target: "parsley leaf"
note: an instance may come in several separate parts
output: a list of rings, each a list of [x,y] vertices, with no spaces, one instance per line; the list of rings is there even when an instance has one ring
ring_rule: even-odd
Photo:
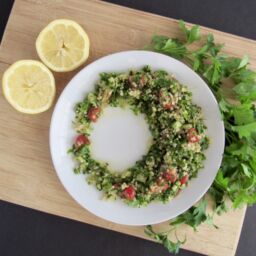
[[[256,122],[253,122],[251,123],[239,126],[232,126],[232,130],[238,133],[238,134],[240,138],[244,138],[249,139],[251,137],[252,133],[256,131]]]
[[[217,186],[223,190],[227,189],[228,185],[228,180],[227,176],[225,179],[221,170],[219,170],[215,179],[215,184],[216,182]]]
[[[163,244],[164,247],[171,253],[177,254],[179,251],[180,250],[180,246],[186,242],[186,238],[185,237],[183,241],[179,240],[175,231],[175,229],[171,229],[167,231],[163,232],[159,232],[159,233],[154,231],[151,225],[148,225],[144,230],[145,234],[157,241],[159,243]],[[176,241],[174,241],[170,240],[168,236],[173,230],[175,233]]]
[[[200,27],[198,25],[194,26],[190,29],[186,28],[185,24],[186,23],[182,20],[179,21],[179,26],[180,28],[184,33],[185,34],[187,43],[190,44],[194,42],[195,41],[200,40]]]
[[[209,223],[211,223],[211,217],[210,215],[206,213],[207,201],[206,199],[201,199],[203,200],[200,200],[197,206],[193,206],[188,210],[184,213],[180,215],[173,220],[172,220],[170,224],[173,226],[175,226],[179,224],[184,223],[190,226],[195,230],[196,230],[198,226],[202,223],[206,221]]]
[[[249,81],[251,80],[247,81],[241,82],[234,87],[234,91],[238,94],[237,95],[241,97],[241,99],[252,99],[252,100],[256,99],[256,81]]]
[[[255,112],[253,108],[254,108],[252,104],[250,103],[246,104],[246,103],[244,104],[239,106],[235,106],[233,107],[233,111],[235,122],[235,124],[240,125],[247,124],[251,123],[255,121]]]
[[[245,55],[241,60],[239,64],[237,69],[240,69],[247,66],[249,62],[249,58],[248,55]]]
[[[219,82],[220,80],[222,76],[221,77],[222,72],[221,65],[220,61],[216,58],[211,58],[211,64],[208,65],[207,68],[203,74],[204,77],[212,84],[220,83]]]
[[[165,36],[161,36],[155,35],[154,37],[153,35],[152,41],[149,47],[149,49],[153,49],[155,51],[160,52],[178,59],[183,59],[187,51],[186,47],[178,40],[176,39],[171,39]]]

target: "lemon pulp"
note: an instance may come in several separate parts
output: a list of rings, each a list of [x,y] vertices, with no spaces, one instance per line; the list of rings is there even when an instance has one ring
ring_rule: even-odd
[[[89,55],[89,39],[86,33],[81,26],[77,23],[71,20],[59,19],[52,22],[45,27],[40,33],[36,41],[36,46],[37,52],[41,60],[51,69],[57,72],[62,72],[69,71],[73,70],[82,64],[86,61]]]
[[[50,108],[53,102],[55,94],[55,81],[53,76],[50,70],[44,65],[41,62],[32,60],[22,60],[16,62],[7,69],[4,74],[2,83],[4,95],[9,103],[17,110],[24,113],[33,114],[40,113],[45,111]]]

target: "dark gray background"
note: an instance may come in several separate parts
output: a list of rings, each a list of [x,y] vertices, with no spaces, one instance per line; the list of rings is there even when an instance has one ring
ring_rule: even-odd
[[[170,255],[161,245],[114,232],[102,229],[75,221],[43,213],[2,201],[0,201],[0,255],[3,256],[59,256],[77,256],[81,255],[100,256],[164,256]],[[124,0],[111,0],[111,2],[154,13],[195,23],[253,39],[256,39],[256,1],[252,0],[217,0],[213,1],[207,0]],[[238,256],[256,256],[256,217],[256,207],[248,208],[237,252]],[[0,40],[12,5],[13,0],[0,0]],[[190,256],[199,254],[181,250],[180,256]]]

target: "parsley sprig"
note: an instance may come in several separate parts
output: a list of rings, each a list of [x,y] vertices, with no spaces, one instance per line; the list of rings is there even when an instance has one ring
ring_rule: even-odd
[[[145,234],[146,234],[157,242],[163,244],[164,247],[171,253],[177,254],[179,251],[180,246],[186,242],[186,238],[183,239],[185,240],[180,240],[177,235],[176,231],[176,227],[172,227],[172,228],[166,231],[162,232],[158,232],[154,231],[152,226],[150,225],[148,225],[145,229]],[[173,241],[169,239],[169,234],[172,232],[174,232],[176,240],[177,241]]]
[[[162,53],[183,61],[188,64],[205,80],[217,99],[225,127],[225,148],[222,163],[214,182],[208,192],[214,202],[213,213],[221,214],[227,211],[226,200],[229,199],[232,203],[232,208],[238,208],[245,204],[251,205],[256,203],[256,108],[255,104],[256,96],[256,73],[248,68],[249,63],[249,59],[247,55],[242,58],[233,57],[223,53],[222,49],[225,45],[216,43],[212,34],[205,36],[201,36],[199,26],[194,26],[190,29],[186,27],[184,21],[180,20],[179,25],[180,29],[184,32],[185,40],[159,35],[154,35],[150,44],[147,49]],[[205,222],[212,223],[213,216],[206,213],[207,200],[204,198],[196,205],[170,222],[170,225],[175,227],[175,231],[180,224],[186,224],[190,226],[195,230],[200,224]],[[179,248],[182,244],[178,237],[176,242],[169,240],[167,232],[164,234],[155,232],[152,227],[148,226],[145,230],[147,234],[163,244],[171,253],[178,253]],[[228,90],[225,86],[227,83],[233,85]]]

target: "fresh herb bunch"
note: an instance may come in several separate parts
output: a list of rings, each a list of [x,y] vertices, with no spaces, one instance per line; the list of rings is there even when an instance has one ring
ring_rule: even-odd
[[[200,27],[196,25],[189,29],[185,26],[184,21],[180,20],[179,25],[180,29],[184,32],[185,36],[184,40],[170,38],[166,36],[158,35],[154,35],[151,44],[146,48],[154,51],[165,54],[183,61],[191,66],[205,80],[217,99],[225,127],[225,148],[222,163],[214,182],[208,192],[208,193],[214,200],[213,213],[220,214],[228,210],[225,202],[228,198],[232,203],[232,207],[237,208],[243,206],[244,204],[251,205],[256,203],[256,114],[254,101],[256,100],[256,73],[248,68],[249,60],[248,55],[241,58],[232,57],[221,52],[223,45],[215,43],[213,34],[209,34],[206,36],[200,36]],[[176,227],[180,224],[186,224],[195,229],[202,223],[207,222],[212,224],[212,217],[206,213],[206,199],[202,199],[197,205],[192,207],[186,212],[171,221],[170,225]],[[145,229],[145,233],[163,244],[171,253],[177,253],[181,244],[182,244],[178,238],[176,242],[171,241],[167,242],[168,235],[163,236],[162,233],[157,233],[150,226]],[[226,83],[234,85],[228,90],[224,87]]]

